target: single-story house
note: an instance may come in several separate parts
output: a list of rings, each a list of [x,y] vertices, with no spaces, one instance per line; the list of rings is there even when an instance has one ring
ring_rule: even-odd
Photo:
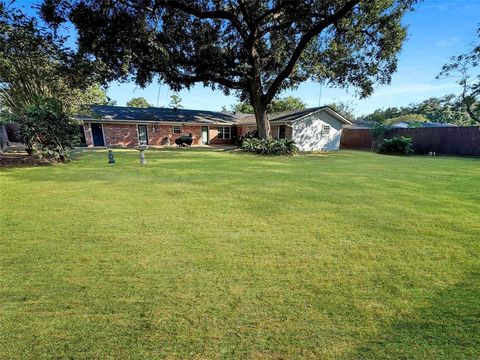
[[[142,145],[162,146],[175,144],[175,139],[181,136],[190,134],[193,139],[193,145],[210,144],[232,144],[235,137],[240,137],[256,129],[254,115],[212,111],[160,108],[140,108],[96,105],[91,107],[91,115],[80,115],[76,118],[82,121],[82,143],[87,146],[118,146],[131,147]],[[340,138],[343,125],[352,124],[348,120],[327,106],[291,111],[270,116],[271,135],[276,138],[287,138],[295,141],[301,151],[330,150],[338,150],[340,143]]]

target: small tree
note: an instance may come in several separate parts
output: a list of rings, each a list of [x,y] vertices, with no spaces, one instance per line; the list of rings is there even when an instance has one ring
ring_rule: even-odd
[[[175,93],[170,96],[170,103],[169,105],[170,107],[179,109],[183,108],[182,102],[182,98],[176,93]]]
[[[71,119],[64,111],[60,102],[51,98],[42,98],[38,97],[32,105],[25,109],[20,129],[20,133],[23,138],[25,143],[31,146],[36,146],[42,156],[50,160],[64,162],[69,161],[71,149],[79,143],[79,124]]]
[[[137,98],[133,98],[125,104],[130,107],[142,108],[146,108],[151,107],[151,103],[150,105],[145,98],[141,97],[135,97]]]
[[[371,150],[373,150],[377,147],[379,140],[383,140],[384,135],[385,136],[386,132],[392,128],[391,125],[378,122],[375,122],[370,129],[370,132],[372,137]]]
[[[480,93],[480,72],[473,76],[472,72],[475,73],[475,68],[480,67],[480,44],[477,43],[470,53],[464,54],[451,58],[451,62],[449,64],[445,64],[437,78],[454,77],[458,78],[457,83],[462,89],[461,93],[459,96],[464,106],[466,111],[472,120],[480,124],[480,103],[479,99]],[[480,26],[477,31],[478,36],[480,40]]]
[[[78,114],[86,104],[108,102],[105,91],[96,84],[92,64],[84,58],[78,56],[64,47],[64,39],[53,34],[38,26],[37,21],[14,9],[7,9],[5,3],[0,3],[0,106],[5,110],[11,120],[19,123],[27,151],[32,152],[36,144],[40,145],[41,155],[59,161],[67,161],[69,150],[75,144],[78,133],[78,125],[69,120],[69,116]]]

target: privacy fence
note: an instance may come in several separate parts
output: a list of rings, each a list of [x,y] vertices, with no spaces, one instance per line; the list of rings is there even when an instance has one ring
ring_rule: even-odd
[[[470,127],[453,127],[431,128],[421,128],[391,129],[385,134],[384,138],[391,138],[397,136],[404,136],[412,138],[415,152],[419,154],[426,154],[430,152],[435,152],[439,154],[451,154],[469,156],[480,156],[480,126],[472,126]],[[341,140],[341,147],[355,149],[370,149],[372,144],[372,137],[369,129],[343,129]]]

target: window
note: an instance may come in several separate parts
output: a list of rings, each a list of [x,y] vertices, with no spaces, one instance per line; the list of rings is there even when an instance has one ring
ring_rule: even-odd
[[[173,126],[173,133],[176,134],[180,134],[181,132],[181,126]]]
[[[218,139],[230,139],[231,137],[231,128],[229,127],[218,127]]]
[[[330,126],[328,125],[323,125],[322,128],[322,135],[324,135],[328,136],[330,132]]]

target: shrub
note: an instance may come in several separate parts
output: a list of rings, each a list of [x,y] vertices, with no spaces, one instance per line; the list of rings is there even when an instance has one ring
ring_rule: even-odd
[[[71,120],[63,110],[61,105],[57,100],[50,98],[37,98],[33,105],[29,107],[24,111],[21,123],[20,133],[27,147],[36,147],[42,157],[50,160],[64,162],[69,161],[70,155],[70,150],[78,144],[79,138],[79,128],[77,123]]]
[[[263,155],[292,155],[298,152],[298,148],[292,140],[284,139],[262,139],[262,140],[255,138],[247,138],[242,141],[241,149],[244,151],[255,153]]]
[[[373,151],[377,146],[379,140],[385,136],[386,132],[390,130],[392,127],[391,125],[382,123],[380,122],[374,122],[371,127],[370,132],[372,137],[371,150]]]
[[[233,140],[235,145],[241,147],[244,140],[254,138],[258,137],[257,136],[257,130],[253,130],[244,134],[244,135],[239,137],[237,133]]]
[[[410,154],[414,152],[414,150],[412,142],[412,138],[400,136],[398,137],[394,137],[390,139],[384,139],[383,143],[379,146],[379,152],[387,154],[402,154],[406,155]]]

